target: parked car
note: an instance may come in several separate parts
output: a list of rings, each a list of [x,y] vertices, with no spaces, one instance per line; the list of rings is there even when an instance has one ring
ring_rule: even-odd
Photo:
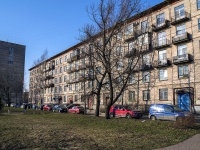
[[[46,104],[43,106],[43,110],[46,111],[52,111],[53,107],[53,105],[51,104]]]
[[[180,109],[176,106],[165,104],[152,104],[151,106],[150,104],[149,113],[149,118],[152,120],[158,120],[156,119],[163,120],[170,120],[175,121],[183,118],[184,117],[189,116],[192,114],[189,112],[187,112]]]
[[[82,114],[80,113],[84,114],[84,107],[80,106],[73,106],[72,108],[68,109],[68,112],[71,113]]]
[[[141,111],[137,110],[132,106],[127,106],[129,105],[125,106],[121,105],[115,105],[117,106],[112,106],[110,109],[110,117],[123,117],[130,118],[134,118],[138,119],[142,117],[143,115]]]
[[[66,106],[69,110],[70,109],[75,106],[82,106],[79,104],[70,104]]]
[[[64,106],[66,105],[54,105],[53,109],[53,113],[54,112],[67,113],[68,112],[68,108],[66,107]]]

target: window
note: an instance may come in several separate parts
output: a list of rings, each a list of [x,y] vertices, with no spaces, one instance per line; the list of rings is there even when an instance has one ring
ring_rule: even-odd
[[[129,42],[131,43],[128,43],[128,48],[129,52],[133,51],[134,47],[134,43],[133,42]]]
[[[180,25],[182,26],[177,26],[176,29],[176,35],[181,35],[186,33],[186,26],[184,25]]]
[[[135,79],[133,74],[131,74],[128,81],[129,84],[134,84],[135,83]]]
[[[121,94],[118,99],[117,102],[122,102],[122,94]],[[119,93],[120,92],[116,92],[116,97]]]
[[[60,83],[62,83],[62,77],[60,77],[59,80]]]
[[[162,32],[158,33],[158,46],[161,46],[166,44],[166,32]]]
[[[162,89],[159,89],[159,100],[168,100],[168,89],[166,88]]]
[[[150,82],[150,72],[143,72],[143,82]]]
[[[135,101],[135,91],[129,91],[129,101]]]
[[[138,37],[138,44],[139,46],[146,45],[149,43],[149,38],[148,33],[145,34]]]
[[[186,54],[187,54],[187,45],[180,45],[182,46],[178,46],[178,53],[177,51],[178,55],[178,56],[182,56]]]
[[[97,75],[98,74],[102,73],[101,72],[101,67],[100,66],[96,68]]]
[[[60,73],[62,73],[62,67],[60,67]]]
[[[67,62],[67,55],[65,55],[65,62]]]
[[[64,82],[68,81],[67,80],[67,76],[65,74],[64,78]]]
[[[75,86],[75,90],[78,90],[78,83],[76,83]]]
[[[53,79],[55,80],[55,83],[57,83],[57,78]]]
[[[150,91],[148,90],[144,90],[143,93],[143,100],[146,100],[144,101],[149,100],[150,100]]]
[[[130,24],[126,26],[125,29],[125,35],[128,35],[133,34],[133,24]]]
[[[60,64],[62,64],[62,58],[60,58]]]
[[[197,9],[200,9],[200,0],[197,0]]]
[[[69,91],[72,91],[72,85],[70,83],[69,87]]]
[[[118,46],[116,48],[116,55],[119,56],[121,55],[121,48],[122,47]]]
[[[149,54],[145,54],[147,55],[143,55],[143,64],[146,65],[150,65],[150,58]]]
[[[168,78],[167,73],[167,69],[163,69],[159,70],[159,79],[162,80],[167,80]]]
[[[156,18],[157,23],[157,27],[162,26],[165,22],[165,18],[164,13],[157,15]]]
[[[188,66],[179,66],[178,69],[178,77],[180,78],[184,77],[188,77]]]
[[[142,22],[141,23],[141,29],[142,33],[145,33],[147,31],[148,27],[148,21],[146,20]]]
[[[85,101],[84,96],[85,95],[81,95],[81,102],[84,102]]]
[[[181,6],[175,7],[175,19],[178,20],[184,17],[185,17],[184,5],[179,5]]]
[[[92,88],[92,81],[88,81],[88,88]]]
[[[78,95],[75,95],[75,100],[73,101],[77,102],[78,100]]]
[[[64,72],[68,71],[67,70],[67,66],[64,66]]]
[[[122,70],[123,66],[123,64],[120,60],[118,63],[117,61],[117,70]]]
[[[57,74],[58,73],[56,68],[55,70],[55,74]]]
[[[64,92],[68,91],[67,90],[67,86],[65,84],[64,88]]]
[[[57,87],[55,87],[55,93],[57,93]]]
[[[63,87],[59,86],[59,92],[62,92],[62,88]]]
[[[66,96],[64,96],[64,102],[66,102]]]
[[[160,51],[159,52],[159,56],[158,57],[159,63],[165,63],[167,59],[166,54],[167,56],[166,51],[167,50],[162,50]]]
[[[58,60],[56,60],[56,65],[58,65]]]
[[[198,29],[200,32],[200,19],[198,19]]]

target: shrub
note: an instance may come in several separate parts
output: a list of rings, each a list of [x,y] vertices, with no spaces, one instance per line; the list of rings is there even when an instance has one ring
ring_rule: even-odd
[[[184,129],[192,127],[195,125],[195,117],[193,115],[185,117],[177,118],[177,121],[174,122],[173,125],[175,128],[180,128]]]
[[[0,96],[0,114],[4,106],[2,100]]]

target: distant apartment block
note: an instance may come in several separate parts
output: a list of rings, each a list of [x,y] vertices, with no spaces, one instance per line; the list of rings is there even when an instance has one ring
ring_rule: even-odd
[[[142,61],[141,62],[142,66],[136,70],[132,80],[130,80],[129,84],[133,84],[135,79],[143,75],[143,79],[139,83],[126,89],[120,99],[117,103],[130,104],[148,105],[156,103],[171,104],[178,105],[181,109],[190,111],[194,108],[192,107],[200,105],[200,21],[200,0],[167,0],[141,13],[141,17],[133,16],[124,28],[128,29],[121,39],[127,48],[122,52],[120,52],[120,57],[127,60],[137,52],[137,46],[134,47],[134,42],[135,38],[140,38],[141,35],[145,36],[144,44],[139,45],[141,48]],[[93,84],[93,79],[90,75],[92,71],[90,67],[91,62],[85,54],[85,43],[78,43],[78,44],[48,59],[42,65],[38,65],[29,69],[30,73],[29,98],[32,103],[68,103],[72,102],[77,103],[84,104],[83,94],[83,87],[92,88]],[[92,109],[95,108],[95,97],[88,96],[87,101],[87,107]],[[107,91],[102,91],[101,100],[101,106],[104,106],[109,98]],[[153,54],[154,60],[150,61]],[[151,83],[150,89],[147,84]],[[119,53],[117,49],[115,53]]]
[[[1,65],[0,72],[0,85],[1,85],[0,89],[0,93],[3,100],[6,100],[8,97],[11,101],[9,102],[17,103],[21,103],[22,101],[23,90],[24,76],[25,56],[25,46],[23,45],[13,43],[2,41],[0,41],[0,53],[1,51],[0,58],[0,67]]]

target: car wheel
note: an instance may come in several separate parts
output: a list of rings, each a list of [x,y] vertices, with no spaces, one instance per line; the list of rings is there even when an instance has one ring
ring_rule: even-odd
[[[114,117],[112,112],[111,114],[110,112],[109,117],[112,118]]]
[[[151,116],[150,119],[152,120],[156,120],[156,116]]]
[[[126,118],[130,119],[131,117],[131,115],[130,114],[126,114]]]

